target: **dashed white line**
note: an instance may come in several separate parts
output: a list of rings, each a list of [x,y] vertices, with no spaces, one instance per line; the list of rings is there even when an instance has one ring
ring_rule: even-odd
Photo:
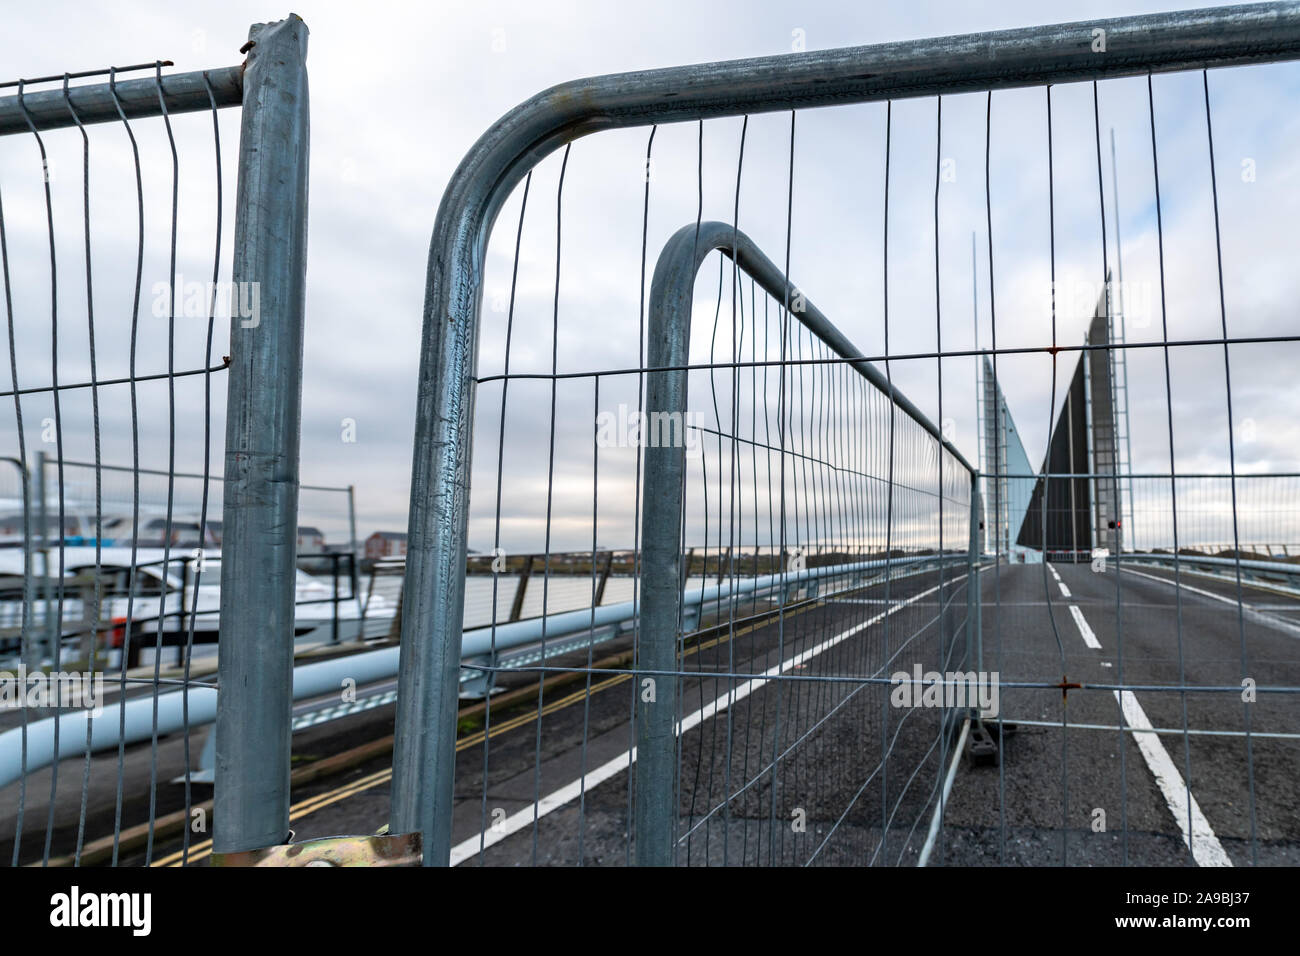
[[[1101,650],[1101,645],[1091,628],[1077,605],[1070,605],[1069,610],[1078,628],[1085,643],[1089,648]]]
[[[1062,580],[1059,574],[1054,567],[1050,563],[1046,566],[1058,585],[1064,597],[1068,598],[1072,596],[1070,590]]]

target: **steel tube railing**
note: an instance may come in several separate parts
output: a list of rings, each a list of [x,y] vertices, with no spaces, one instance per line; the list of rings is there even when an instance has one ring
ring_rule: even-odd
[[[627,622],[637,617],[638,602],[628,601],[594,608],[569,611],[498,626],[494,640],[491,626],[467,631],[461,639],[465,659],[536,644],[545,636],[548,641]],[[810,568],[784,575],[769,575],[687,590],[682,599],[685,606],[700,607],[738,596],[809,581],[865,574],[888,567],[913,567],[940,562],[966,561],[965,556],[930,554]],[[399,648],[387,647],[293,668],[290,701],[302,701],[337,691],[344,679],[354,680],[359,687],[399,675]],[[29,723],[27,773],[48,765],[55,760],[53,724],[62,720],[57,760],[85,753],[86,715],[83,711]],[[91,751],[152,739],[153,696],[149,695],[105,707],[112,717],[94,722]],[[217,690],[209,686],[190,687],[188,722],[182,708],[183,689],[160,694],[157,734],[162,735],[200,727],[217,720]],[[21,729],[0,732],[0,790],[21,776],[20,748],[16,742]],[[125,714],[125,733],[119,736],[116,713],[120,706]]]
[[[149,740],[154,736],[187,731],[219,720],[218,691],[212,686],[192,686],[187,689],[145,696],[104,706],[104,716],[93,721],[91,751]],[[358,686],[392,677],[396,673],[398,649],[386,648],[297,667],[291,673],[291,688],[282,701],[291,712],[292,702],[336,692],[344,679],[356,680]],[[59,723],[57,760],[86,753],[86,729],[89,711],[83,710],[28,723],[27,774],[56,760],[54,725]],[[19,742],[20,728],[0,733],[0,789],[17,780],[23,771]],[[155,700],[158,706],[156,730],[153,720]],[[188,694],[188,720],[184,708],[184,695]],[[123,731],[119,735],[119,709]]]
[[[1300,565],[1281,562],[1194,555],[1185,553],[1159,553],[1125,552],[1120,556],[1125,564],[1135,561],[1157,562],[1187,566],[1205,565],[1232,568],[1239,567],[1244,570],[1294,576],[1300,575]]]

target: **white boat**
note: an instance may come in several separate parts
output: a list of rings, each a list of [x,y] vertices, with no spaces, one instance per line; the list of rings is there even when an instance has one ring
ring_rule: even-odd
[[[32,633],[42,633],[49,614],[59,614],[59,585],[62,581],[61,628],[64,647],[75,648],[90,628],[96,586],[99,593],[99,620],[108,647],[122,649],[130,644],[130,664],[138,660],[140,651],[160,646],[209,645],[209,654],[217,643],[220,600],[220,553],[180,548],[166,552],[161,548],[102,547],[97,555],[94,546],[64,546],[60,578],[57,551],[51,555],[51,578],[45,582],[42,553],[31,554],[31,600],[28,625]],[[392,602],[377,594],[364,603],[362,594],[350,595],[351,579],[340,574],[336,601],[334,577],[315,577],[298,569],[296,579],[295,645],[351,641],[386,630],[395,612]],[[1,548],[0,553],[0,658],[16,652],[23,622],[24,554],[20,548]]]

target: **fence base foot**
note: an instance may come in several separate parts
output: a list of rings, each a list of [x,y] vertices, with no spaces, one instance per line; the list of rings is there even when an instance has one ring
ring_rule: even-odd
[[[337,837],[269,847],[258,850],[211,855],[211,866],[222,867],[373,866],[417,866],[422,860],[421,833],[393,835],[381,833],[371,836]]]
[[[1000,765],[1001,757],[996,738],[990,731],[982,719],[976,718],[971,724],[966,746],[965,755],[968,765],[972,767],[985,765],[996,766]],[[1006,724],[1001,726],[1003,735],[1014,729],[1014,725]]]
[[[197,760],[193,761],[189,774],[174,778],[171,782],[175,784],[182,784],[186,782],[194,783],[213,784],[215,777],[215,726],[207,729],[205,742],[199,753]]]

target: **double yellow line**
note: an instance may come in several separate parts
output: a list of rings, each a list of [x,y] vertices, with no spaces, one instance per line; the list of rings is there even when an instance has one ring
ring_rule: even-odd
[[[533,710],[491,727],[490,733],[480,730],[457,741],[456,748],[457,753],[482,743],[489,737],[495,737],[554,713],[597,693],[629,680],[633,676],[630,672],[611,677],[593,684],[589,691],[584,688],[544,706],[540,712]],[[393,771],[389,768],[358,779],[333,790],[311,797],[291,806],[289,819],[291,823],[328,806],[390,781]],[[206,839],[190,847],[188,853],[177,851],[153,862],[154,867],[176,867],[201,861],[212,855],[212,840]],[[683,657],[698,653],[771,624],[771,620],[749,625],[731,634],[725,634],[685,650]],[[788,618],[823,605],[824,600],[787,613]]]
[[[291,806],[289,819],[291,823],[328,806],[388,782],[392,777],[392,769],[388,768],[358,779],[328,792],[311,797]],[[544,706],[540,714],[535,710],[491,727],[490,737],[495,737],[567,707],[587,696],[586,688]],[[212,854],[212,840],[208,839],[189,847],[188,856],[181,850],[154,861],[153,867],[174,867],[199,862]],[[484,731],[478,731],[457,741],[456,748],[457,753],[484,742],[486,736]],[[622,674],[594,684],[590,690],[593,694],[628,680],[631,674]]]

